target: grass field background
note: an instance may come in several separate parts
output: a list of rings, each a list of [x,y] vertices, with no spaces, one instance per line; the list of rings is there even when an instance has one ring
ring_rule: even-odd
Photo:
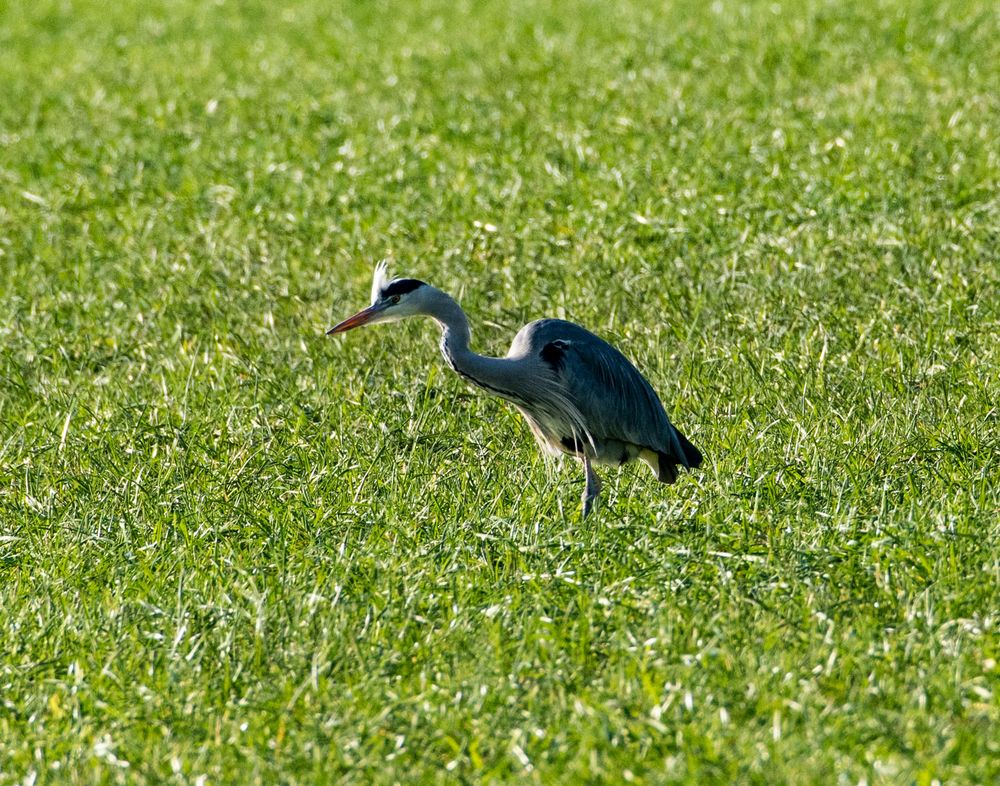
[[[1000,779],[1000,529],[1000,24],[994,2],[310,2],[38,2],[0,5],[0,784],[470,781],[904,784],[995,783]],[[581,524],[579,467],[545,463],[515,411],[466,387],[439,359],[435,327],[422,320],[328,339],[323,330],[367,303],[371,267],[381,258],[456,295],[470,315],[477,350],[501,355],[522,323],[547,315],[575,320],[619,345],[649,377],[674,421],[706,454],[703,469],[666,488],[641,467],[606,472],[604,508]]]

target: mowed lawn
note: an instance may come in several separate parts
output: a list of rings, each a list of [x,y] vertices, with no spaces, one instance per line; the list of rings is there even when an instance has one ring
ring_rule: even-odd
[[[0,784],[383,782],[989,784],[1000,780],[1000,31],[995,2],[962,2],[338,2],[37,0],[0,8]],[[571,318],[614,342],[646,373],[675,422],[705,454],[705,466],[668,488],[641,466],[605,471],[603,507],[583,524],[579,465],[544,460],[515,410],[468,387],[443,364],[433,323],[420,320],[328,338],[325,329],[367,303],[372,265],[381,258],[456,295],[470,315],[475,349],[502,356],[518,327],[543,315]]]

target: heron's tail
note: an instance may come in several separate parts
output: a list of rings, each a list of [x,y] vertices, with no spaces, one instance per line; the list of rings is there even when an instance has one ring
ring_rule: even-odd
[[[672,484],[677,480],[678,474],[677,466],[686,463],[689,469],[697,468],[702,463],[703,457],[699,450],[680,432],[674,429],[683,453],[683,458],[675,455],[662,452],[657,453],[658,462],[656,470],[658,480],[663,483]]]
[[[675,430],[676,432],[689,468],[694,469],[701,465],[703,457],[700,451],[680,432]]]

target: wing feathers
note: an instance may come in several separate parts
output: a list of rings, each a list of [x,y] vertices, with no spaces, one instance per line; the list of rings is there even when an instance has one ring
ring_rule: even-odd
[[[697,449],[672,426],[656,393],[635,366],[616,349],[602,339],[577,325],[560,320],[542,320],[527,326],[527,342],[555,372],[589,432],[595,440],[615,440],[641,446],[661,455],[660,475],[677,477],[672,464],[695,468],[702,460]]]

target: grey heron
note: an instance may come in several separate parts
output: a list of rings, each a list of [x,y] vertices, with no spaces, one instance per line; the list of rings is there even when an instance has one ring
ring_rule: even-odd
[[[371,305],[326,331],[329,336],[367,325],[397,321],[410,316],[430,316],[442,329],[441,351],[451,368],[471,383],[511,403],[522,413],[543,451],[568,454],[581,460],[584,469],[583,516],[590,514],[602,485],[593,464],[619,465],[638,459],[648,464],[660,482],[671,484],[677,480],[679,467],[698,468],[703,455],[670,422],[662,404],[649,383],[625,356],[598,336],[573,323],[558,319],[543,319],[529,323],[516,334],[506,358],[485,357],[470,350],[470,327],[464,311],[450,295],[426,283],[412,278],[389,279],[384,262],[375,268],[371,294]]]

